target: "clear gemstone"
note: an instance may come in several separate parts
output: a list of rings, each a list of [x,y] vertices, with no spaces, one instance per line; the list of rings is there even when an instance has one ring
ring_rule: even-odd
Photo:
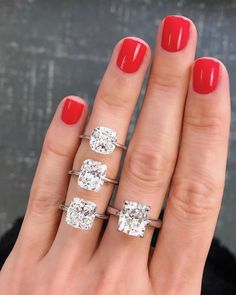
[[[85,200],[80,198],[74,198],[71,202],[68,208],[66,216],[66,223],[76,228],[79,228],[85,230],[89,230],[92,226],[95,218],[96,208],[96,204],[90,201]]]
[[[130,201],[125,201],[123,205],[122,209],[119,214],[118,229],[118,230],[123,232],[129,235],[139,237],[143,237],[145,232],[146,227],[149,223],[148,219],[147,219],[150,208],[149,206],[146,206],[136,202]]]
[[[90,146],[92,150],[98,153],[105,154],[109,154],[113,152],[116,146],[117,140],[117,133],[113,130],[112,129],[100,126],[98,127],[96,127],[93,131],[90,138]]]
[[[84,161],[79,174],[78,181],[78,185],[83,188],[92,191],[99,191],[104,183],[104,178],[105,180],[107,170],[107,166],[101,162],[89,159],[88,159]]]

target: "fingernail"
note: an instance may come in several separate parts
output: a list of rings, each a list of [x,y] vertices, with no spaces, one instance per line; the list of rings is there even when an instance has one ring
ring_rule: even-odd
[[[134,39],[128,38],[126,38],[123,42],[118,56],[117,63],[118,67],[123,71],[127,73],[133,73],[137,71],[141,65],[143,61],[145,54],[147,50],[147,46],[143,43]]]
[[[81,116],[84,108],[84,104],[71,98],[67,98],[64,103],[61,117],[63,122],[69,125],[71,125],[77,123]]]
[[[163,49],[170,52],[176,52],[182,50],[187,45],[189,37],[190,31],[190,21],[187,19],[183,17],[179,16],[167,16],[164,21],[162,37],[162,41],[161,44]]]
[[[218,84],[220,67],[220,63],[218,61],[211,59],[205,58],[201,58],[196,61],[194,65],[193,74],[193,89],[198,93],[203,94],[207,94],[213,92],[216,88]]]

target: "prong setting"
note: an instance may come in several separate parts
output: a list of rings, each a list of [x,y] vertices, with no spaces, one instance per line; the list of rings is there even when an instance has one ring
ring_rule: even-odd
[[[106,178],[107,169],[107,165],[98,161],[88,159],[84,161],[78,176],[78,184],[80,187],[90,191],[95,191],[95,192],[99,191],[102,187]]]
[[[96,152],[102,154],[110,154],[115,150],[117,143],[117,133],[112,129],[105,127],[101,126],[97,126],[92,132],[89,142],[91,149]]]
[[[146,227],[150,222],[148,219],[148,215],[150,211],[151,207],[132,201],[126,201],[128,200],[124,201],[122,209],[120,210],[118,224],[118,231],[120,231],[131,236],[140,237],[144,237]]]
[[[146,209],[147,212],[150,212],[151,208],[150,206],[147,206]]]
[[[71,202],[67,210],[66,219],[66,223],[71,226],[77,228],[79,228],[83,230],[87,230],[91,229],[92,226],[96,216],[96,204],[90,201],[85,200],[81,198],[75,197]]]

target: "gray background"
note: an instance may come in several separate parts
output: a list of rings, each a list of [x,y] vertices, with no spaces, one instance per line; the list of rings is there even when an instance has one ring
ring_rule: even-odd
[[[223,243],[236,253],[236,203],[235,199],[236,183],[236,130],[235,125],[236,97],[236,1],[197,1],[118,0],[88,1],[74,0],[27,0],[0,0],[0,187],[1,191],[0,204],[0,235],[9,228],[16,217],[23,214],[27,203],[29,189],[35,170],[44,134],[59,100],[69,94],[78,94],[92,102],[98,85],[106,66],[113,47],[118,40],[127,35],[134,35],[143,38],[153,47],[155,35],[155,28],[164,16],[168,14],[184,14],[194,21],[198,29],[199,38],[197,56],[210,55],[220,59],[226,64],[231,75],[232,107],[233,111],[231,137],[231,142],[225,195],[216,234]]]

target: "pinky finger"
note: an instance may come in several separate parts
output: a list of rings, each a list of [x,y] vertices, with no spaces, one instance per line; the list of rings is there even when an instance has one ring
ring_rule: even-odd
[[[71,96],[64,99],[59,105],[46,135],[44,142],[40,159],[34,179],[30,194],[29,202],[23,224],[17,241],[12,253],[9,258],[20,251],[20,255],[16,255],[25,261],[26,256],[32,263],[39,259],[47,253],[53,241],[59,225],[61,214],[58,208],[58,204],[64,201],[66,194],[69,180],[68,171],[71,167],[74,157],[79,145],[79,136],[83,130],[87,115],[87,105],[80,97]],[[27,257],[29,252],[32,257]]]
[[[170,194],[166,207],[162,228],[150,267],[153,279],[160,294],[170,294],[172,290],[176,294],[200,294],[202,276],[205,262],[211,242],[220,208],[224,185],[230,121],[230,101],[228,77],[227,72],[223,64],[213,58],[201,58],[196,61],[193,68],[186,105],[184,117],[182,139],[176,168],[171,185]]]

